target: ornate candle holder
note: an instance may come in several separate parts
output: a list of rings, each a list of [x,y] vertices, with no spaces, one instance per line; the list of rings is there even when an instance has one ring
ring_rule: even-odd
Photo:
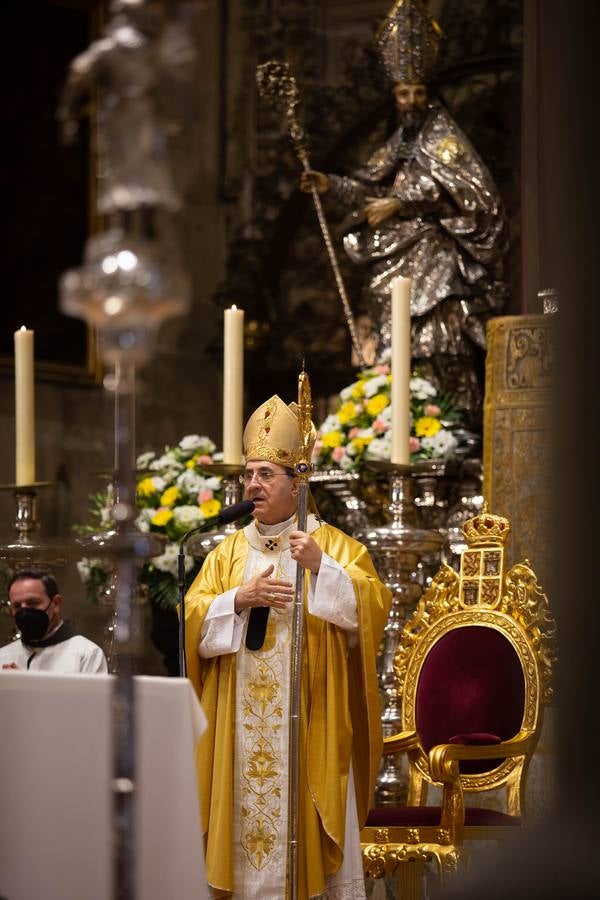
[[[15,517],[13,526],[16,536],[14,540],[0,545],[0,564],[11,569],[21,568],[28,565],[51,566],[60,566],[66,564],[69,554],[67,544],[48,537],[33,537],[39,526],[37,515],[37,497],[39,490],[54,486],[56,482],[35,482],[29,485],[5,484],[0,486],[0,490],[13,492],[16,504]]]
[[[360,494],[360,476],[358,472],[342,470],[333,468],[313,471],[309,478],[309,484],[319,511],[327,521],[333,522],[344,531],[353,535],[359,529],[369,527],[368,509],[367,504]]]
[[[242,500],[242,486],[240,482],[240,477],[245,469],[243,465],[220,463],[215,463],[205,467],[223,478],[223,508],[227,507]],[[197,559],[202,559],[226,537],[237,530],[238,525],[235,521],[224,525],[219,529],[212,531],[191,535],[187,543],[188,552]]]
[[[387,521],[381,526],[362,528],[355,532],[355,537],[369,549],[380,577],[392,592],[392,605],[385,629],[378,661],[379,682],[383,697],[382,720],[384,737],[401,731],[401,697],[397,689],[393,665],[404,623],[416,606],[423,589],[423,579],[418,565],[425,558],[440,553],[444,538],[439,530],[418,528],[417,523],[417,509],[414,504],[415,478],[420,475],[435,476],[441,466],[433,461],[410,465],[401,465],[388,462],[368,462],[367,467],[375,473],[387,475],[389,482],[389,502],[384,510]],[[406,779],[400,755],[386,756],[377,778],[375,796],[377,805],[398,805],[405,799]]]

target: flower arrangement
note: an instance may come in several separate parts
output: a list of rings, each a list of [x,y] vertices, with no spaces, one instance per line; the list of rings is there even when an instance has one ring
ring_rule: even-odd
[[[187,435],[174,447],[167,447],[159,457],[152,450],[137,457],[137,505],[139,513],[135,524],[143,532],[153,532],[165,537],[165,546],[162,554],[147,561],[142,567],[140,579],[148,588],[154,602],[166,609],[174,609],[179,601],[177,559],[179,551],[179,542],[185,533],[221,511],[222,503],[222,477],[210,473],[208,467],[220,459],[214,443],[207,436]],[[109,485],[107,489],[92,496],[91,524],[77,527],[81,533],[112,528],[111,510],[114,500],[113,486]],[[78,563],[79,574],[86,585],[89,598],[94,599],[111,572],[111,561],[87,558]],[[193,557],[185,555],[187,579],[191,581],[201,566]]]
[[[366,460],[389,460],[391,456],[391,374],[389,364],[383,363],[359,372],[357,381],[342,390],[339,395],[335,412],[327,416],[318,431],[313,460],[317,468],[339,468],[349,471],[358,471]],[[447,458],[453,454],[459,443],[453,431],[463,421],[463,411],[447,396],[443,394],[417,370],[410,379],[410,403],[411,423],[409,443],[411,462],[429,459]]]

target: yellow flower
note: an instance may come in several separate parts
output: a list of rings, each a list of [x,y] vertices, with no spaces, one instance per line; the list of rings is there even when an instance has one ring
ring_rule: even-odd
[[[215,499],[211,499],[203,502],[200,505],[200,509],[204,517],[208,518],[213,516],[218,515],[221,509],[221,505],[220,501]]]
[[[196,462],[196,456],[193,456],[193,457],[188,460],[187,460],[185,464],[187,468],[191,469],[195,468]]]
[[[352,398],[356,400],[361,399],[364,395],[364,382],[360,381],[353,386],[351,393]]]
[[[180,495],[179,488],[175,486],[171,486],[164,491],[160,499],[161,505],[164,506],[171,506],[177,500]]]
[[[322,436],[322,443],[323,447],[328,448],[334,448],[340,446],[342,443],[342,433],[338,431],[332,431]]]
[[[389,399],[386,395],[379,393],[366,402],[366,410],[369,415],[375,417],[379,415],[385,407],[389,405]]]
[[[357,452],[361,450],[366,446],[373,440],[373,436],[366,436],[362,437],[356,437],[352,439],[351,444],[356,448]]]
[[[137,489],[138,494],[142,497],[146,497],[156,493],[156,488],[153,481],[152,477],[146,477],[139,482]]]
[[[351,401],[346,401],[340,408],[337,414],[340,424],[344,425],[349,423],[356,416],[357,410],[356,405]]]
[[[173,514],[172,510],[164,508],[159,508],[156,512],[152,518],[151,523],[156,526],[159,527],[165,526],[172,518]]]
[[[425,416],[415,420],[415,433],[417,437],[433,437],[442,427],[439,420],[433,417]]]

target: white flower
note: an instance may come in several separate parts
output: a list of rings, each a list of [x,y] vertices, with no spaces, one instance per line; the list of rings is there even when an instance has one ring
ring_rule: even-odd
[[[162,493],[165,490],[167,483],[163,477],[159,476],[152,476],[152,482],[155,489],[158,493]]]
[[[355,444],[354,444],[351,440],[345,448],[347,454],[352,457],[356,455],[357,451],[357,448]]]
[[[352,458],[346,454],[342,458],[339,463],[340,468],[344,470],[350,470],[354,464]]]
[[[376,438],[370,442],[365,452],[365,458],[377,460],[389,460],[391,457],[391,438],[387,435],[382,436],[384,437]]]
[[[184,463],[178,460],[172,451],[168,451],[160,457],[151,462],[149,468],[152,470],[161,472],[166,478],[168,473],[173,473],[177,474],[185,468]]]
[[[336,414],[331,414],[326,417],[319,430],[323,434],[327,434],[331,432],[339,430],[341,426],[340,425],[338,417]]]
[[[217,476],[211,476],[205,479],[204,478],[202,489],[217,491],[221,489],[221,477]]]
[[[435,397],[437,393],[436,388],[428,380],[421,377],[415,377],[410,379],[410,392],[416,399],[423,400],[431,397]]]
[[[200,436],[196,434],[192,434],[183,437],[179,443],[180,449],[187,453],[200,452],[204,454],[212,454],[216,447],[216,445],[206,436]]]
[[[385,348],[381,354],[378,361],[379,364],[384,364],[386,363],[391,364],[392,354],[391,346]]]
[[[392,408],[391,404],[389,404],[379,413],[378,418],[382,420],[384,423],[389,424],[391,423],[392,412]]]
[[[148,451],[143,453],[137,457],[136,464],[137,469],[144,470],[148,468],[150,464],[154,459],[156,455],[154,451]]]
[[[356,437],[359,438],[371,438],[375,435],[371,426],[358,430]]]
[[[155,568],[161,571],[168,572],[176,578],[178,577],[178,561],[179,545],[174,542],[170,542],[166,545],[164,553],[159,556],[153,558],[149,561]],[[194,558],[185,554],[185,566],[187,572],[194,566]]]
[[[215,462],[222,462],[223,460],[223,451],[217,451],[212,454],[214,463]]]
[[[100,510],[100,523],[103,528],[107,528],[113,526],[113,521],[111,513],[112,507],[105,507]]]
[[[423,448],[432,452],[433,457],[437,458],[442,457],[446,457],[452,454],[458,443],[457,439],[451,431],[444,429],[440,429],[436,434],[430,437],[424,437],[421,442]]]
[[[167,487],[175,484],[177,479],[182,472],[185,471],[185,466],[178,466],[163,470],[162,474],[167,483]]]
[[[139,515],[136,520],[136,524],[139,530],[145,533],[150,530],[150,522],[152,518],[155,513],[155,510],[151,508],[145,508],[140,511]]]
[[[173,513],[174,521],[179,525],[187,530],[193,528],[200,522],[203,517],[200,508],[196,505],[182,505],[174,508]]]
[[[374,396],[379,392],[380,388],[387,386],[388,383],[386,375],[378,375],[364,382],[364,389],[365,397],[369,398]]]
[[[99,569],[105,571],[100,560],[96,558],[84,558],[78,560],[76,564],[80,578],[85,584],[91,579],[91,573],[93,569]]]
[[[199,491],[204,489],[205,479],[192,469],[185,469],[185,471],[177,477],[176,482],[177,487],[182,491],[191,495],[197,495]]]
[[[343,388],[340,392],[340,398],[344,403],[348,400],[352,400],[352,393],[356,387],[358,387],[360,383],[359,381],[353,381],[351,385],[350,383],[347,388]]]

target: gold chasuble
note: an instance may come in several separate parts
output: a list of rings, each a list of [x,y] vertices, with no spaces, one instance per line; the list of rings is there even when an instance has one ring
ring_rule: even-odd
[[[294,578],[295,564],[285,552],[285,530],[274,540],[260,537],[255,523],[225,538],[207,557],[185,600],[187,672],[198,694],[209,724],[197,748],[197,766],[205,849],[207,879],[216,897],[285,897],[288,782],[289,645],[291,641],[291,614],[271,609],[265,642],[259,651],[249,651],[242,642],[239,651],[203,658],[198,653],[203,623],[213,600],[248,580],[259,570],[274,561],[274,578]],[[299,899],[321,896],[343,863],[348,798],[355,795],[359,826],[363,825],[372,799],[382,746],[376,657],[391,601],[390,592],[379,580],[365,546],[311,515],[308,530],[323,552],[340,566],[353,585],[359,629],[350,636],[344,629],[308,612],[309,571],[305,581],[299,768]],[[269,888],[261,891],[261,878]]]

